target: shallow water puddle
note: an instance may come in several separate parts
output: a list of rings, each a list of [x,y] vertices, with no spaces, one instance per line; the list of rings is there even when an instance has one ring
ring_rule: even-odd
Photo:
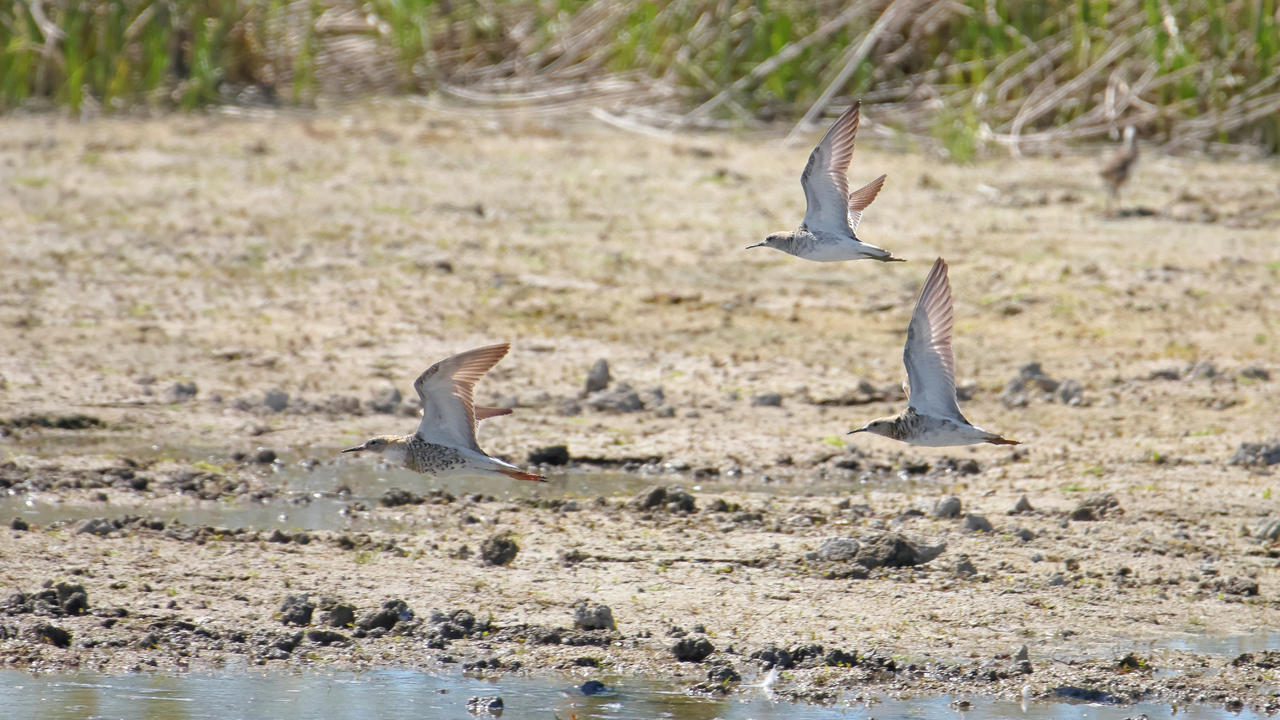
[[[968,697],[968,710],[960,711],[953,698],[944,696],[907,699],[884,699],[868,705],[818,706],[771,700],[758,688],[724,698],[689,697],[677,685],[622,679],[599,694],[587,697],[573,678],[504,678],[493,680],[409,671],[380,670],[363,673],[281,673],[167,676],[161,675],[99,675],[88,673],[33,675],[9,671],[0,672],[0,705],[9,717],[48,720],[86,720],[143,717],[155,720],[229,720],[260,717],[277,719],[336,717],[352,720],[407,718],[468,718],[468,698],[501,696],[504,707],[501,717],[510,719],[647,720],[658,718],[689,720],[805,720],[895,718],[986,720],[995,718],[1117,720],[1144,714],[1152,720],[1171,718],[1251,720],[1258,714],[1205,707],[1179,707],[1145,704],[1124,707],[1062,703],[1020,703]]]
[[[817,484],[776,483],[759,476],[697,479],[651,466],[652,472],[633,473],[597,470],[575,466],[564,472],[547,472],[547,483],[520,482],[491,477],[430,478],[397,466],[343,458],[316,463],[290,453],[274,463],[240,465],[227,472],[256,476],[279,494],[266,502],[202,501],[178,497],[175,503],[148,503],[142,495],[137,503],[62,503],[25,495],[0,496],[0,522],[19,516],[30,524],[44,526],[58,522],[72,523],[92,518],[155,517],[191,525],[266,530],[412,531],[418,521],[411,515],[381,506],[380,499],[392,488],[420,494],[437,489],[459,496],[478,492],[506,502],[530,498],[592,500],[597,497],[631,496],[653,485],[680,485],[699,493],[762,492],[780,496],[819,495],[837,496],[874,490],[919,491],[928,481],[915,478],[883,478],[870,482],[830,479]],[[229,454],[211,448],[152,446],[115,453],[137,459],[163,459],[201,469],[230,463]],[[104,450],[93,435],[41,439],[52,446],[33,445],[23,450],[38,455],[60,450]],[[346,512],[356,502],[377,512]]]
[[[1267,651],[1280,650],[1280,633],[1262,631],[1242,635],[1222,636],[1199,634],[1192,634],[1167,638],[1147,643],[1139,643],[1137,652],[1165,649],[1234,658],[1244,653],[1257,653]]]
[[[603,466],[578,457],[562,471],[550,470],[547,483],[512,482],[499,478],[432,478],[390,465],[342,455],[332,450],[278,449],[281,459],[272,465],[244,465],[244,472],[271,474],[283,484],[295,490],[328,492],[343,484],[357,494],[364,490],[380,493],[393,486],[419,492],[437,488],[458,494],[478,491],[504,499],[523,497],[557,497],[567,494],[586,497],[631,494],[654,484],[677,484],[699,492],[766,492],[779,495],[847,495],[876,490],[912,492],[949,485],[955,478],[946,474],[930,476],[903,471],[869,474],[861,478],[837,477],[800,482],[781,480],[758,474],[694,477],[692,468],[658,461],[645,464],[639,461]],[[224,447],[144,444],[122,440],[117,434],[51,431],[18,438],[0,438],[0,451],[10,444],[15,452],[40,457],[87,456],[128,457],[137,460],[165,459],[170,461],[224,465],[231,460],[232,452]]]
[[[0,521],[9,522],[11,518],[21,518],[31,525],[43,527],[56,523],[74,524],[92,518],[117,519],[132,516],[163,519],[168,522],[176,521],[187,525],[260,530],[342,530],[363,531],[372,530],[395,531],[410,530],[414,525],[409,519],[366,514],[346,515],[343,511],[351,500],[340,501],[329,498],[312,499],[304,503],[292,503],[287,501],[243,502],[194,501],[175,506],[158,506],[143,504],[66,504],[42,501],[22,496],[0,497]]]
[[[366,530],[411,531],[420,520],[393,507],[383,507],[379,500],[394,487],[419,494],[438,489],[458,496],[479,492],[507,502],[522,498],[577,498],[583,503],[599,495],[630,495],[656,483],[656,478],[617,473],[573,473],[549,476],[549,483],[512,483],[499,479],[485,485],[472,478],[429,479],[407,470],[369,466],[347,468],[325,465],[310,469],[287,465],[266,471],[266,483],[278,490],[278,496],[266,501],[203,501],[192,498],[174,497],[172,502],[147,502],[143,496],[135,503],[65,503],[50,499],[49,494],[0,496],[0,520],[6,522],[18,516],[32,525],[43,526],[58,522],[73,523],[92,518],[116,519],[131,516],[153,517],[194,526],[208,526],[262,530]],[[376,512],[349,512],[352,504],[362,504]]]

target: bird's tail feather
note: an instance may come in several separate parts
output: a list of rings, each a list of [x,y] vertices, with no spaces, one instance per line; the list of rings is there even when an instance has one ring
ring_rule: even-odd
[[[882,262],[905,262],[905,259],[895,256],[889,251],[876,246],[863,243],[865,247],[862,251],[865,257]]]

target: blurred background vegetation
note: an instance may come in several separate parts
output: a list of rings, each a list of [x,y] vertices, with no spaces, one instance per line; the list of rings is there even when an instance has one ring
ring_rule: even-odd
[[[848,2],[789,0],[490,0],[471,2],[442,0],[14,0],[0,5],[0,109],[61,107],[80,113],[200,107],[215,104],[309,106],[319,102],[393,93],[435,94],[468,104],[606,113],[613,119],[664,127],[720,127],[776,120],[815,122],[829,106],[860,98],[873,105],[875,122],[934,140],[958,160],[998,146],[1031,152],[1110,135],[1128,123],[1172,151],[1202,149],[1225,143],[1275,153],[1280,149],[1280,11],[1275,0],[871,0]]]

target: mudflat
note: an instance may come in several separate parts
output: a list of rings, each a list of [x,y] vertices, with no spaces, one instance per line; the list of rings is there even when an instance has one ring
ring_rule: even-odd
[[[796,224],[804,212],[798,177],[811,145],[784,146],[771,136],[635,135],[572,119],[510,114],[493,117],[383,102],[321,114],[197,115],[74,122],[56,117],[6,117],[0,142],[0,449],[0,478],[18,522],[0,534],[0,657],[10,668],[122,670],[273,666],[468,668],[471,672],[603,672],[687,679],[702,692],[724,692],[776,665],[778,692],[821,701],[849,691],[958,692],[1122,702],[1151,699],[1280,710],[1273,675],[1280,653],[1207,650],[1217,638],[1257,637],[1280,622],[1273,467],[1277,463],[1280,173],[1277,163],[1143,155],[1116,217],[1107,217],[1098,167],[1107,148],[1071,149],[1060,156],[946,164],[884,128],[864,126],[849,175],[852,186],[889,174],[859,233],[909,262],[815,264],[749,245]],[[410,431],[417,423],[411,381],[426,366],[454,352],[505,340],[513,350],[476,388],[477,402],[516,410],[481,425],[481,447],[524,466],[533,457],[554,482],[538,491],[497,480],[444,485],[337,452],[372,435]],[[903,407],[901,347],[918,286],[937,255],[951,263],[961,407],[972,422],[1024,443],[1015,447],[915,448],[846,431]],[[342,517],[320,529],[175,520],[183,511],[326,504]],[[649,476],[592,490],[570,480],[587,472]],[[586,392],[588,372],[602,358],[609,366],[604,388]]]

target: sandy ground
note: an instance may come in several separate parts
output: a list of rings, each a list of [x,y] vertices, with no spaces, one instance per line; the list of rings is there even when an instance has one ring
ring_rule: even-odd
[[[695,510],[641,507],[629,496],[532,503],[505,499],[505,480],[475,480],[476,498],[351,511],[410,517],[413,530],[284,537],[139,521],[82,533],[71,523],[12,531],[0,546],[0,581],[11,597],[0,620],[0,658],[19,667],[130,669],[216,666],[234,660],[361,667],[487,661],[483,671],[571,668],[705,680],[727,666],[751,677],[770,663],[750,655],[775,645],[799,656],[777,687],[808,699],[862,687],[1133,701],[1145,697],[1278,709],[1277,656],[1223,657],[1158,645],[1174,637],[1246,635],[1278,625],[1276,551],[1252,535],[1277,510],[1268,468],[1227,463],[1239,447],[1278,433],[1280,166],[1145,155],[1122,203],[1126,217],[1106,217],[1096,170],[1102,150],[956,166],[917,153],[885,129],[865,126],[850,178],[855,187],[884,171],[890,175],[860,234],[911,262],[814,264],[746,245],[799,222],[804,207],[797,178],[809,148],[756,137],[653,137],[520,115],[494,120],[391,103],[317,116],[70,121],[46,116],[0,120],[0,419],[5,423],[0,481],[12,493],[74,506],[243,502],[280,493],[251,455],[265,445],[289,462],[369,473],[371,461],[335,455],[370,435],[412,429],[411,379],[433,361],[469,347],[510,340],[513,351],[476,390],[479,402],[516,407],[515,415],[484,423],[481,445],[518,463],[543,446],[565,445],[580,466],[641,469],[663,486],[714,482],[723,492],[694,492]],[[900,409],[901,347],[915,292],[936,255],[948,258],[956,304],[957,373],[969,419],[1025,444],[1009,448],[918,449],[845,431]],[[832,538],[856,538],[866,548],[888,532],[944,552],[919,566],[876,568],[811,556]],[[341,639],[305,636],[333,603],[353,605],[358,621],[394,598],[409,606],[383,637],[338,623]],[[581,397],[588,367],[602,357],[645,407],[612,412],[609,396]],[[609,605],[617,631],[573,629],[574,602]],[[504,568],[480,560],[484,539],[510,531],[521,552]],[[1004,390],[1030,361],[1069,391]],[[281,602],[308,593],[316,611],[308,627],[282,624]],[[462,607],[492,626],[458,639],[443,615]],[[697,664],[674,658],[679,637],[708,640],[716,652]],[[88,595],[88,613],[62,608],[78,583]],[[959,497],[960,517],[933,517],[936,502]],[[35,599],[44,581],[65,582],[63,598]],[[70,648],[50,644],[49,624],[71,631]],[[1013,656],[1027,644],[1031,673]],[[1024,494],[1033,510],[1009,515]]]

